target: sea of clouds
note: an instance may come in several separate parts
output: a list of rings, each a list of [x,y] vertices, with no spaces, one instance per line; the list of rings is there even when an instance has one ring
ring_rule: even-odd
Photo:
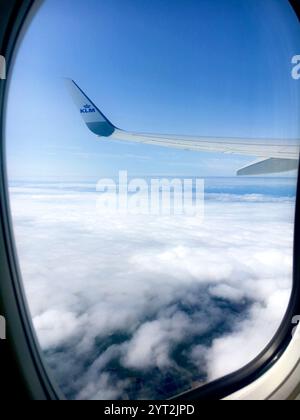
[[[130,216],[96,212],[96,192],[85,184],[38,184],[31,183],[11,186],[11,202],[17,246],[23,278],[34,325],[44,354],[56,380],[69,399],[113,399],[166,398],[220,377],[241,367],[254,358],[268,343],[278,328],[287,307],[292,283],[292,261],[294,198],[264,194],[241,194],[214,192],[206,194],[204,221],[195,217],[179,216],[162,217],[147,215]]]

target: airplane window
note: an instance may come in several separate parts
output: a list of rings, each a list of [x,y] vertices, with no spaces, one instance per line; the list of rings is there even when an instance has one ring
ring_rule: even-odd
[[[21,272],[34,326],[47,364],[67,399],[167,399],[201,386],[235,371],[254,359],[268,344],[278,329],[288,307],[292,284],[294,218],[300,136],[299,114],[300,110],[300,68],[299,24],[288,0],[222,0],[154,1],[114,0],[51,0],[43,3],[24,36],[11,75],[6,124],[7,160],[12,216]]]

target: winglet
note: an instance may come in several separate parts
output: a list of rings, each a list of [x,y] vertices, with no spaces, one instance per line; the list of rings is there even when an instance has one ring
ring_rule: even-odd
[[[102,137],[107,137],[111,136],[114,132],[116,128],[101,112],[91,100],[87,96],[74,81],[70,79],[66,79],[66,83],[74,102],[80,113],[85,123],[89,129],[91,131],[95,134]]]
[[[295,159],[271,158],[265,160],[256,162],[241,169],[237,173],[238,176],[255,175],[261,175],[266,174],[286,172],[288,171],[297,170],[299,162]]]

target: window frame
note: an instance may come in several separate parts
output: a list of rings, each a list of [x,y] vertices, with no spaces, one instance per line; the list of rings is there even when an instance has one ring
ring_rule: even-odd
[[[0,25],[0,54],[5,57],[6,65],[7,80],[0,80],[0,226],[0,313],[6,318],[7,340],[1,342],[1,361],[5,366],[1,368],[1,379],[5,383],[4,396],[1,392],[1,396],[11,398],[13,394],[15,399],[48,400],[64,399],[45,365],[43,358],[33,326],[24,291],[18,260],[12,226],[6,165],[5,130],[6,106],[7,94],[9,87],[9,76],[19,44],[24,33],[41,4],[43,0],[25,0],[21,2],[17,0],[2,0],[0,4],[1,27]]]
[[[5,80],[0,80],[0,249],[0,314],[5,316],[7,323],[8,340],[0,343],[4,350],[6,369],[4,376],[5,383],[13,382],[14,386],[7,388],[7,395],[14,391],[14,387],[18,384],[20,392],[24,397],[36,400],[53,400],[64,399],[47,368],[33,327],[27,304],[22,282],[12,226],[13,226],[9,204],[9,196],[6,166],[5,139],[5,126],[7,93],[9,88],[9,78]],[[300,313],[300,173],[299,171],[297,188],[294,245],[294,256],[293,287],[291,297],[287,311],[277,333],[265,349],[250,363],[236,372],[196,389],[172,398],[173,401],[180,400],[216,400],[223,399],[249,385],[266,373],[281,357],[291,342],[293,329],[292,318]],[[0,14],[1,18],[0,35],[0,54],[6,58],[7,72],[9,77],[17,51],[23,35],[35,14],[44,0],[22,0],[21,5],[18,0],[0,1]],[[298,0],[289,0],[296,13],[300,18],[300,5]]]

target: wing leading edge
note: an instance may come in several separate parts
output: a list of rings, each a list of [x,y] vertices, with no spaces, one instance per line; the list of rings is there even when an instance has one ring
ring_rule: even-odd
[[[89,130],[98,136],[115,140],[147,144],[193,151],[204,152],[220,152],[230,154],[234,154],[254,156],[261,159],[261,160],[239,170],[236,175],[255,175],[290,171],[298,168],[300,145],[300,140],[276,139],[231,138],[211,137],[204,137],[173,135],[148,134],[124,131],[114,126],[87,96],[73,80],[66,79],[67,84],[76,106],[79,110],[82,117]]]

